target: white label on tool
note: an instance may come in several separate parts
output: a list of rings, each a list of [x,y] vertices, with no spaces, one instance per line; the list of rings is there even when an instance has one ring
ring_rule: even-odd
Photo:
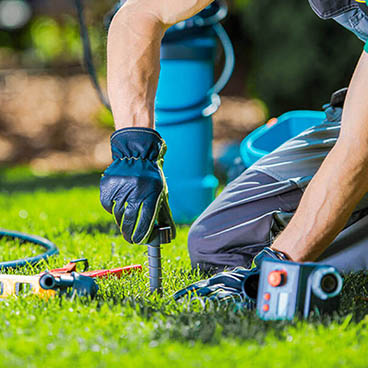
[[[288,293],[281,293],[279,294],[278,305],[278,313],[277,313],[279,317],[286,317],[287,315],[288,296]]]

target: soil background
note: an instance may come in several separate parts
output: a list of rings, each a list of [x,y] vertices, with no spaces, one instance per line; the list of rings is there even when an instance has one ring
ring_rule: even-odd
[[[0,166],[7,166],[25,164],[39,172],[62,171],[74,171],[105,168],[111,161],[109,138],[113,130],[101,122],[101,115],[107,116],[86,74],[61,75],[32,73],[28,71],[14,70],[0,74]],[[233,142],[239,142],[249,133],[265,121],[265,109],[260,101],[247,99],[240,97],[223,96],[222,106],[214,116],[214,153],[215,159],[222,154],[227,145]]]

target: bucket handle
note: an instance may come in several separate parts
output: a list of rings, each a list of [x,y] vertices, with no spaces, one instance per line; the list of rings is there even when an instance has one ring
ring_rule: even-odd
[[[219,108],[221,104],[221,99],[219,95],[220,93],[228,83],[233,73],[235,65],[235,55],[233,46],[231,41],[227,33],[222,25],[218,23],[212,26],[213,29],[222,44],[225,55],[225,64],[221,75],[215,85],[210,89],[208,93],[208,97],[210,98],[211,104],[202,110],[202,116],[208,117],[214,114]]]
[[[222,45],[224,51],[225,57],[225,62],[223,70],[219,78],[212,88],[210,88],[204,100],[194,105],[186,107],[190,109],[197,106],[206,105],[199,114],[200,117],[209,117],[213,115],[219,108],[221,104],[221,99],[219,95],[229,81],[233,73],[235,65],[235,55],[233,46],[231,41],[227,33],[222,25],[218,23],[211,26]],[[176,111],[176,109],[160,109],[163,111]],[[209,104],[206,104],[206,101],[209,101]],[[182,108],[177,109],[182,111]]]

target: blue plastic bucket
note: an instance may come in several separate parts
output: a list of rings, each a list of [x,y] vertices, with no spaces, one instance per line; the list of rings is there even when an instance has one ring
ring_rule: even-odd
[[[299,110],[301,111],[292,111],[284,114],[277,118],[272,119],[266,124],[255,130],[242,141],[240,148],[241,156],[246,166],[249,167],[261,158],[271,152],[290,139],[301,133],[305,130],[313,126],[321,124],[326,118],[326,113],[319,111]]]
[[[161,70],[156,99],[156,110],[174,111],[190,109],[204,103],[207,98],[209,90],[213,87],[214,81],[214,65],[217,46],[216,38],[212,37],[206,37],[202,38],[195,38],[172,43],[172,42],[163,44],[161,48]]]
[[[161,72],[157,94],[156,105],[156,127],[166,142],[168,147],[164,165],[164,172],[167,178],[170,206],[176,223],[190,223],[202,213],[214,199],[215,191],[218,185],[218,181],[213,173],[212,138],[212,117],[203,113],[212,103],[207,93],[214,85],[214,66],[217,43],[215,37],[204,37],[163,44],[161,51]]]

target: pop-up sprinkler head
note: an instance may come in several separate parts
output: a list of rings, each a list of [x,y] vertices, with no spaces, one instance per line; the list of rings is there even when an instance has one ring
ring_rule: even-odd
[[[162,276],[161,253],[161,244],[167,244],[171,242],[172,234],[170,227],[155,227],[155,228],[151,237],[152,240],[147,244],[148,248],[148,257],[149,277],[150,289],[151,293],[157,292],[158,294],[162,294]]]

